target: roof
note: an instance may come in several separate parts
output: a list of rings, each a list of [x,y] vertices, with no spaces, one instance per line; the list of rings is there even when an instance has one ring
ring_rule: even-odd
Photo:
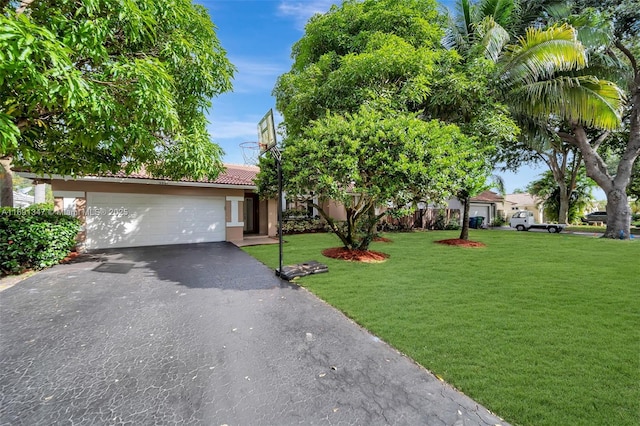
[[[501,202],[505,199],[504,198],[498,194],[494,192],[490,191],[486,190],[488,191],[484,191],[476,196],[471,198],[470,199],[471,202],[482,202],[497,203]]]
[[[539,202],[535,197],[528,193],[518,193],[516,194],[507,194],[505,197],[506,200],[514,204],[523,206],[530,205],[537,205]]]
[[[204,184],[207,186],[213,186],[220,185],[225,187],[230,186],[255,187],[255,179],[260,169],[256,166],[228,164],[224,164],[225,170],[214,180],[204,178],[198,180],[186,178],[176,180],[160,176],[159,177],[150,175],[144,168],[137,172],[127,173],[123,171],[116,173],[108,173],[99,176],[95,175],[79,176],[76,178],[84,180],[107,180],[112,181],[116,180],[120,182],[127,181],[130,183],[133,181],[147,181],[152,184],[158,181],[191,184]],[[61,179],[66,177],[60,176],[53,176],[54,179]]]

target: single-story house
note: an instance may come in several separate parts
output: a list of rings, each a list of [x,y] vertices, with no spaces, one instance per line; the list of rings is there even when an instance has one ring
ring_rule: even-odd
[[[88,176],[76,177],[60,176],[40,177],[27,173],[18,174],[38,181],[51,184],[57,210],[78,216],[84,225],[79,237],[80,248],[90,250],[97,249],[223,241],[240,242],[248,236],[254,235],[275,236],[277,232],[277,200],[259,200],[254,180],[259,170],[256,166],[225,165],[226,169],[216,180],[174,180],[152,177],[142,172],[129,174],[119,173],[106,176]]]
[[[533,212],[535,221],[539,223],[544,223],[544,217],[543,210],[541,207],[541,200],[528,193],[519,193],[515,194],[507,194],[505,197],[505,211],[506,219],[509,220],[513,213],[522,210],[527,210]]]
[[[476,196],[472,197],[469,204],[469,217],[483,217],[482,227],[487,228],[499,214],[499,206],[501,206],[504,200],[502,196],[492,191],[486,191],[482,192]],[[462,202],[455,198],[448,201],[448,208],[454,210],[458,210],[462,213],[463,207]]]

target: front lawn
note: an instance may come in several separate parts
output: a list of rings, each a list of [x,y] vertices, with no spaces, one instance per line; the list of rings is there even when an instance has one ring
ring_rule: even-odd
[[[463,248],[433,244],[437,239],[457,238],[458,233],[445,231],[387,234],[393,243],[374,243],[370,249],[389,253],[387,262],[376,264],[359,264],[325,258],[320,253],[322,249],[340,245],[336,236],[325,234],[285,236],[284,265],[317,260],[329,265],[329,273],[305,277],[299,283],[443,379],[513,424],[528,425],[638,425],[640,419],[640,240],[621,241],[563,234],[470,230],[470,239],[486,243],[487,248]],[[278,246],[245,247],[246,251],[271,267],[278,264]]]

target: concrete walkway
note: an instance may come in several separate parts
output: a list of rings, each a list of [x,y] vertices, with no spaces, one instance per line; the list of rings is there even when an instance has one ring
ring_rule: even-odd
[[[302,288],[279,281],[269,269],[229,243],[130,249],[107,253],[89,261],[55,267],[35,275],[0,293],[0,425],[99,424],[158,425],[162,424],[241,425],[337,424],[352,425],[496,425],[505,423],[472,400],[448,386]]]

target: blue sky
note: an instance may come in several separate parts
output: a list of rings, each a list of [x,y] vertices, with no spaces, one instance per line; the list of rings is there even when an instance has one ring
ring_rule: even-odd
[[[341,1],[327,0],[195,0],[207,8],[217,29],[217,35],[230,60],[238,69],[233,83],[234,91],[215,98],[209,114],[210,125],[209,129],[214,141],[225,150],[224,162],[243,165],[244,159],[240,143],[257,140],[257,123],[271,107],[276,114],[276,123],[282,119],[275,110],[275,99],[270,95],[278,76],[289,71],[292,62],[290,57],[292,45],[303,36],[305,23],[313,14],[326,12],[332,4]],[[536,169],[525,167],[515,173],[498,173],[504,178],[507,191],[511,192],[516,188],[523,188],[545,170],[541,167]],[[452,1],[443,1],[450,5]]]

